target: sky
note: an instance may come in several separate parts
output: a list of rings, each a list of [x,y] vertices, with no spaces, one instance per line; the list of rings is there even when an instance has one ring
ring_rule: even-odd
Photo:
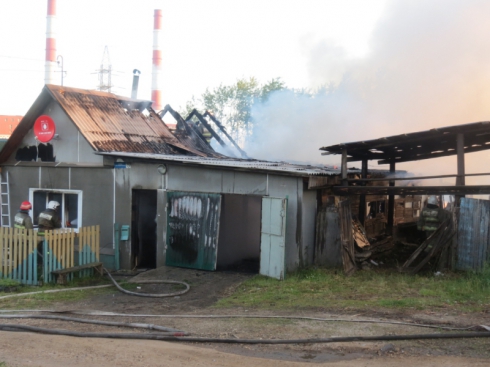
[[[341,1],[317,0],[182,0],[176,1],[160,0],[57,0],[57,17],[56,24],[57,54],[62,56],[65,73],[64,85],[94,90],[98,82],[96,70],[100,68],[103,56],[104,46],[108,47],[112,69],[113,93],[130,96],[133,68],[141,71],[138,98],[151,99],[151,65],[153,34],[153,9],[163,9],[163,75],[162,80],[163,102],[177,109],[192,97],[201,95],[206,89],[232,83],[242,77],[254,77],[263,82],[280,76],[288,86],[299,88],[309,87],[307,48],[320,40],[326,39],[343,46],[350,56],[361,56],[368,51],[368,38],[383,10],[385,0],[345,0]],[[41,90],[44,82],[44,62],[47,0],[0,0],[0,79],[2,87],[0,93],[0,114],[24,114]]]
[[[130,96],[133,68],[142,71],[138,98],[150,99],[153,9],[163,9],[163,103],[178,109],[194,96],[199,97],[205,89],[230,84],[240,78],[256,77],[262,83],[274,78],[281,78],[289,88],[315,88],[322,85],[331,85],[330,92],[313,98],[299,97],[288,91],[274,93],[266,104],[256,106],[254,113],[259,123],[252,139],[248,140],[245,149],[254,158],[292,160],[333,164],[340,162],[338,157],[323,157],[318,148],[338,143],[370,139],[444,126],[490,120],[490,21],[490,0],[247,0],[203,0],[197,1],[133,0],[57,0],[57,53],[63,56],[66,86],[95,89],[104,49],[108,45],[113,71],[114,94]],[[43,85],[47,0],[0,0],[0,114],[24,114],[41,91]],[[397,169],[406,169],[416,174],[455,173],[456,165],[454,157],[397,165]],[[490,158],[489,152],[466,155],[467,172],[487,172],[482,162]],[[483,183],[481,178],[473,178],[469,184]],[[370,167],[379,168],[374,162]]]

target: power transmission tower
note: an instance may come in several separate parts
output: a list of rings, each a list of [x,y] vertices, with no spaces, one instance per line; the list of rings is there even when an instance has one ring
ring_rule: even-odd
[[[97,90],[111,92],[111,89],[113,86],[111,82],[112,68],[109,55],[108,46],[105,46],[101,66],[99,70],[96,70],[98,74],[99,82],[98,87],[97,85]]]

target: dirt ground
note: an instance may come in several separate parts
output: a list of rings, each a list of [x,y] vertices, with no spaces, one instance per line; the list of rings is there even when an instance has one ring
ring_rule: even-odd
[[[490,339],[466,339],[420,340],[388,342],[360,342],[325,344],[261,345],[194,343],[172,343],[159,341],[79,338],[36,334],[21,332],[0,332],[0,362],[4,361],[9,366],[139,366],[243,366],[248,365],[275,366],[299,366],[315,364],[336,366],[490,366]],[[279,339],[318,338],[342,336],[437,333],[441,330],[390,324],[280,319],[226,318],[198,318],[164,317],[155,315],[221,315],[304,316],[322,318],[339,318],[356,321],[368,319],[400,321],[446,326],[490,325],[490,314],[439,314],[431,312],[392,312],[388,314],[374,311],[355,314],[348,314],[338,310],[303,310],[284,312],[238,308],[230,309],[212,308],[213,304],[221,297],[231,294],[251,274],[232,272],[212,272],[164,267],[139,274],[135,279],[166,279],[187,281],[191,286],[190,292],[179,297],[163,298],[143,298],[126,295],[116,291],[75,303],[55,303],[52,308],[59,311],[96,310],[132,314],[124,317],[70,315],[74,317],[125,322],[149,323],[184,330],[198,337],[245,339]],[[0,322],[87,332],[111,332],[140,333],[146,331],[60,321],[33,319],[8,319]],[[176,291],[176,287],[171,285],[152,285],[142,284],[139,291],[150,293],[164,293]],[[153,315],[140,317],[135,314]]]

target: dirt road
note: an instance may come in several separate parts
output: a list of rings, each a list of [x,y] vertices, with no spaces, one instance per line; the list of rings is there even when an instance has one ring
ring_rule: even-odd
[[[270,359],[264,359],[220,352],[216,350],[187,345],[153,341],[139,341],[77,338],[56,336],[49,336],[27,333],[14,333],[0,332],[0,361],[5,361],[8,367],[25,367],[29,366],[38,367],[85,367],[89,366],[108,367],[151,367],[155,366],[176,367],[188,366],[211,367],[225,366],[229,367],[262,366],[267,367],[312,366],[312,362],[292,362]],[[424,356],[420,357],[388,356],[382,356],[335,362],[317,363],[313,365],[333,367],[415,366],[419,367],[458,366],[485,367],[489,365],[489,360],[471,358],[438,356],[434,357]]]

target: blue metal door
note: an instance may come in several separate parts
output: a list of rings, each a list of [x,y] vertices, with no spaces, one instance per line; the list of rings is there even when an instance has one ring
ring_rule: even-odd
[[[287,199],[282,198],[262,197],[261,235],[260,274],[282,280],[285,275],[285,245],[286,223]]]
[[[166,261],[166,265],[206,270],[215,270],[217,258],[219,228],[221,205],[221,195],[217,194],[196,193],[184,192],[168,192],[167,197],[168,204],[167,211]]]

